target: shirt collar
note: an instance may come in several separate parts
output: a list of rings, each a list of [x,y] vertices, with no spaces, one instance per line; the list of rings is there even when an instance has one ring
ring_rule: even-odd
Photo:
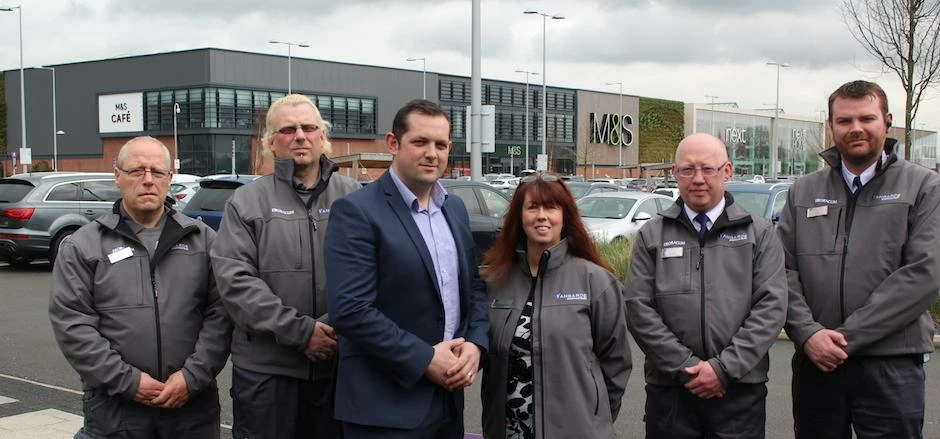
[[[723,196],[717,205],[705,213],[709,220],[709,226],[714,225],[717,219],[725,208],[725,200]],[[699,212],[696,212],[689,208],[687,204],[683,203],[683,208],[686,215],[691,220],[697,216]]]
[[[861,182],[863,186],[873,179],[877,168],[880,163],[885,163],[887,160],[887,154],[883,149],[881,158],[866,169],[859,175]],[[847,169],[844,159],[842,162],[841,171],[843,178],[850,189],[853,185],[853,180],[857,176]]]
[[[397,175],[392,167],[389,167],[389,174],[400,193],[405,204],[414,212],[421,211],[417,200],[417,196],[411,191]],[[429,207],[428,210],[432,212],[441,209],[446,198],[447,193],[443,186],[438,182],[436,182],[432,188]]]

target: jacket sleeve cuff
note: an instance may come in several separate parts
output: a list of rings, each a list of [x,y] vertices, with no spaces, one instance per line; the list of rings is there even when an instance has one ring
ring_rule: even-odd
[[[125,398],[129,400],[133,400],[136,395],[138,389],[140,385],[141,374],[142,372],[138,369],[132,366],[131,371],[131,379],[127,384],[124,389],[120,389],[120,394]]]
[[[315,330],[317,320],[315,320],[312,318],[305,318],[303,322],[303,338],[300,342],[298,346],[298,351],[303,352],[306,350],[308,344],[311,337],[312,337]]]
[[[728,373],[725,369],[723,365],[715,358],[710,358],[708,362],[721,382],[724,389],[727,390],[731,382],[731,379]]]
[[[802,350],[804,344],[813,334],[825,328],[820,323],[814,322],[808,325],[794,326],[787,325],[786,332],[788,336],[795,344],[798,349]]]

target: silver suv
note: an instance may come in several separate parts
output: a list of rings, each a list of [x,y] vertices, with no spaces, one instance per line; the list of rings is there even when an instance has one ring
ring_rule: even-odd
[[[120,192],[115,184],[114,175],[110,173],[85,173],[39,172],[11,176],[0,180],[0,260],[13,265],[25,265],[36,259],[47,259],[53,263],[60,244],[77,229],[105,213],[110,212],[115,201],[121,198]]]

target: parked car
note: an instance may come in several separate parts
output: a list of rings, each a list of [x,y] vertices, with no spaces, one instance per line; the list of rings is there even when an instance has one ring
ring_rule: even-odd
[[[463,201],[469,214],[470,226],[476,247],[478,263],[481,259],[483,254],[491,247],[502,227],[503,216],[508,208],[510,199],[507,195],[483,182],[446,179],[441,179],[440,182],[450,195],[454,195]]]
[[[680,195],[678,187],[667,187],[665,188],[659,188],[654,190],[653,193],[662,195],[670,197],[674,200],[678,199]]]
[[[53,263],[60,246],[74,231],[103,214],[111,211],[115,201],[121,198],[112,173],[37,172],[17,175],[0,179],[0,259],[12,265],[25,265],[36,259],[46,259]]]
[[[203,177],[187,174],[174,174],[169,187],[169,195],[175,199],[176,205],[178,210],[181,210],[185,205],[193,194],[199,189],[199,182]]]
[[[503,190],[505,189],[514,190],[518,185],[521,179],[517,178],[501,178],[489,181],[489,183],[492,187]]]
[[[787,192],[793,183],[748,183],[744,184],[730,184],[725,186],[725,190],[731,193],[734,199],[734,203],[744,208],[753,215],[759,216],[775,223],[779,220],[781,214],[786,204]]]
[[[605,243],[625,239],[632,239],[641,226],[651,219],[659,212],[675,203],[672,199],[663,195],[633,191],[599,193],[582,197],[577,203],[581,216],[593,238],[599,242]]]
[[[618,192],[623,190],[621,186],[615,184],[596,182],[588,182],[566,181],[565,182],[572,195],[576,200],[588,195],[591,194],[607,192]]]
[[[218,230],[223,215],[225,204],[237,188],[254,180],[260,176],[254,175],[217,175],[199,181],[200,188],[183,208],[182,213],[188,216],[204,222],[212,228]]]
[[[645,178],[635,178],[625,183],[627,184],[624,186],[629,190],[639,191],[644,192],[648,192],[655,188],[655,183],[649,179]]]
[[[732,176],[731,181],[738,181],[756,183],[765,183],[765,180],[763,176],[759,174],[744,174]]]

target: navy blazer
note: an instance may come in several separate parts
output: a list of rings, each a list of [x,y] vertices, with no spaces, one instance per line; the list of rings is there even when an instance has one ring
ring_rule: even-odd
[[[339,337],[336,407],[336,419],[357,424],[406,429],[416,428],[429,412],[435,385],[424,376],[433,356],[433,345],[442,341],[444,329],[444,310],[431,256],[410,211],[388,171],[375,182],[332,203],[325,245],[329,317]],[[488,347],[488,314],[485,302],[485,285],[479,277],[467,211],[463,203],[457,197],[447,196],[442,210],[453,235],[458,254],[461,319],[455,335],[479,346],[483,355]],[[459,412],[463,410],[463,390],[453,393]]]

